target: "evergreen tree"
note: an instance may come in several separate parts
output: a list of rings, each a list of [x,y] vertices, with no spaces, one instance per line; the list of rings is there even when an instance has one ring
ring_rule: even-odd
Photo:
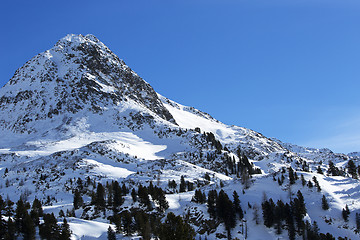
[[[111,207],[112,205],[113,207],[113,182],[114,184],[113,180],[110,184],[107,181],[106,184],[106,193],[107,197],[106,198],[107,202],[107,206]]]
[[[200,189],[196,189],[198,190],[195,190],[195,193],[192,199],[193,202],[200,203],[204,203],[206,199],[203,198],[204,196],[201,190]]]
[[[295,180],[296,181],[293,169],[290,167],[288,169],[289,175],[289,179],[290,185],[295,184]]]
[[[147,188],[142,186],[140,183],[138,190],[138,195],[140,204],[141,203],[149,208],[151,208],[151,204]]]
[[[186,190],[186,183],[184,177],[185,176],[181,176],[180,185],[179,191],[181,192],[185,192]]]
[[[169,188],[175,189],[177,186],[176,182],[174,181],[176,180],[169,180],[168,183]]]
[[[106,204],[105,201],[105,190],[102,184],[100,183],[98,183],[95,196],[95,206],[96,208],[101,210],[105,209]]]
[[[30,214],[31,217],[35,225],[38,226],[39,224],[39,217],[42,217],[43,215],[43,211],[41,202],[36,198],[35,198],[33,202],[32,207]]]
[[[360,231],[360,214],[358,213],[356,213],[356,218],[355,219],[356,223],[356,227],[357,231]]]
[[[130,212],[128,211],[123,211],[121,214],[122,224],[123,230],[126,236],[131,236],[132,232],[132,217]]]
[[[302,173],[301,178],[302,186],[305,186],[306,184],[306,179],[305,181],[304,176]]]
[[[83,201],[80,191],[77,189],[76,188],[74,194],[73,203],[74,209],[80,209],[78,208],[82,207],[83,203]]]
[[[13,202],[9,199],[7,199],[6,202],[5,210],[5,214],[7,217],[11,217],[13,215],[14,211],[13,207],[14,203],[15,202]]]
[[[113,194],[113,208],[114,212],[117,212],[119,207],[123,204],[124,200],[123,195],[123,191],[126,191],[126,186],[122,188],[120,186],[118,182],[116,181],[112,184]]]
[[[241,219],[243,218],[243,211],[240,204],[239,196],[235,190],[233,193],[233,203],[235,211],[237,214],[240,220]]]
[[[357,168],[354,162],[352,162],[354,161],[350,159],[348,162],[347,166],[348,172],[352,177],[352,178],[356,179],[358,178],[357,173]]]
[[[39,234],[42,240],[43,239],[49,240],[58,239],[60,235],[60,228],[57,223],[57,221],[53,213],[49,214],[44,214],[43,219],[44,222],[39,226]]]
[[[269,228],[272,227],[275,221],[275,205],[272,199],[270,197],[270,200],[266,200],[262,203],[263,217],[264,221],[264,225]]]
[[[276,205],[275,207],[274,214],[276,233],[281,235],[283,227],[282,222],[284,220],[286,220],[285,204],[280,200],[278,200]]]
[[[22,199],[19,199],[17,203],[16,204],[15,218],[15,222],[16,228],[18,232],[23,232],[22,226],[23,228],[23,222],[25,219],[26,213],[27,215],[27,210],[25,204]]]
[[[157,202],[159,206],[159,210],[162,212],[163,212],[170,207],[169,206],[169,205],[166,199],[165,194],[162,190],[161,188],[157,188],[158,193],[157,195],[156,202]]]
[[[303,229],[304,225],[303,218],[306,214],[306,208],[304,199],[302,194],[299,189],[299,191],[297,193],[297,199],[296,197],[292,203],[291,202],[293,209],[294,216],[297,226],[297,228],[299,232]]]
[[[11,218],[9,218],[6,225],[6,229],[7,231],[4,238],[6,240],[13,240],[17,239],[15,237],[16,229],[15,224]]]
[[[346,221],[347,223],[350,213],[350,211],[347,204],[344,209],[343,207],[342,214],[342,216],[345,222]]]
[[[289,240],[295,240],[295,235],[296,237],[294,222],[293,216],[293,212],[289,204],[286,204],[285,207],[286,217],[286,221],[288,228],[288,232]]]
[[[137,194],[135,189],[133,188],[131,192],[132,199],[134,203],[137,201]]]
[[[208,194],[208,198],[207,202],[208,208],[208,213],[209,213],[211,218],[215,218],[216,216],[216,207],[217,197],[218,199],[217,191],[215,190],[210,190]]]
[[[322,200],[322,209],[324,210],[328,210],[329,209],[329,205],[327,200],[325,196],[326,195],[323,195]]]
[[[122,194],[125,195],[129,193],[129,191],[125,184],[126,183],[123,183],[121,188],[122,190]]]
[[[6,205],[4,200],[3,199],[1,195],[0,196],[0,239],[4,239],[4,238],[6,234],[6,222],[2,217],[4,214],[5,216],[5,209]]]
[[[323,174],[323,172],[320,166],[318,166],[317,169],[317,173],[319,174]]]
[[[328,170],[329,171],[327,171],[329,175],[335,176],[339,176],[340,175],[340,171],[339,170],[334,164],[332,161],[329,161]]]
[[[28,213],[26,211],[23,217],[25,218],[22,221],[21,231],[23,234],[23,239],[26,240],[34,240],[35,238],[35,232],[36,234],[35,226],[32,219]]]
[[[135,213],[135,223],[137,231],[139,231],[141,236],[142,236],[143,240],[150,240],[151,238],[151,230],[150,217],[142,210],[140,210]]]
[[[313,176],[313,179],[315,186],[316,187],[318,192],[322,191],[321,190],[321,188],[318,181],[317,180],[316,176]]]
[[[164,223],[160,224],[159,231],[159,236],[161,240],[191,240],[195,239],[196,234],[194,230],[190,225],[183,221],[182,217],[180,216],[175,216],[173,212],[168,213],[168,214]]]
[[[63,219],[63,224],[61,226],[61,233],[59,237],[59,240],[70,240],[71,238],[71,232],[69,224],[67,222],[66,218]]]
[[[309,180],[308,183],[308,187],[311,188],[313,187],[313,184],[311,180]]]
[[[234,207],[228,196],[224,191],[225,190],[220,190],[216,203],[216,207],[217,215],[220,220],[224,222],[228,235],[228,239],[231,239],[231,230],[235,225],[236,221],[236,217]]]
[[[115,232],[110,225],[107,231],[107,239],[110,240],[116,240],[116,236]]]

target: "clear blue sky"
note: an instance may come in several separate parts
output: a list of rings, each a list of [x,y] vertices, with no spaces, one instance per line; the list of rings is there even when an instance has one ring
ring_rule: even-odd
[[[180,103],[192,106],[209,113],[224,123],[247,127],[260,132],[269,137],[275,137],[281,140],[307,146],[326,147],[338,152],[360,151],[360,1],[356,0],[218,0],[170,0],[64,1],[28,1],[6,0],[1,2],[0,15],[0,86],[4,85],[18,68],[35,55],[53,46],[57,40],[69,33],[94,34],[102,41],[161,94]]]

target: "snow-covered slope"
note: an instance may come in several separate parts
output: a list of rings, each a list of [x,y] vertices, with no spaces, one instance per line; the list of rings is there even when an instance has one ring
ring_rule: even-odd
[[[112,213],[108,208],[102,216],[94,210],[91,192],[96,190],[93,182],[105,185],[112,181],[118,181],[130,189],[138,189],[140,185],[149,186],[151,181],[165,191],[169,207],[166,211],[185,216],[191,213],[189,222],[197,232],[197,237],[206,235],[207,239],[216,239],[225,234],[224,224],[210,217],[206,205],[191,202],[195,189],[200,189],[207,194],[214,189],[223,189],[230,197],[234,190],[239,193],[242,207],[245,211],[244,219],[233,228],[232,237],[245,238],[243,223],[247,221],[249,239],[287,239],[287,233],[276,234],[274,229],[259,224],[256,214],[261,216],[260,207],[265,197],[289,202],[299,189],[303,192],[308,212],[305,218],[311,222],[317,221],[321,232],[329,232],[335,236],[345,236],[355,239],[355,212],[360,210],[358,179],[346,169],[350,160],[358,164],[359,154],[337,154],[327,149],[308,148],[285,143],[279,140],[266,137],[255,131],[241,127],[227,125],[196,109],[179,104],[159,94],[93,35],[77,35],[71,34],[58,41],[53,48],[37,55],[18,70],[12,78],[0,91],[0,176],[0,195],[17,202],[19,196],[30,201],[36,198],[43,202],[45,212],[52,212],[58,216],[60,212],[73,209],[73,196],[79,182],[87,182],[84,194],[85,207],[76,210],[68,219],[75,239],[106,239],[107,227],[112,224],[108,217]],[[292,184],[287,181],[290,167],[308,183],[304,185],[298,180]],[[122,210],[142,208],[127,194]],[[347,203],[352,213],[349,223],[342,220],[341,212]],[[330,202],[330,211],[321,211],[321,198],[324,194]],[[315,176],[321,187],[320,191],[306,186]],[[337,167],[339,177],[327,172],[331,163]],[[188,191],[180,191],[179,186],[184,177],[188,185]],[[204,227],[212,222],[216,225],[205,233]],[[241,163],[246,165],[245,170],[239,171]],[[175,187],[169,184],[175,180]],[[142,235],[138,231],[133,235]],[[198,216],[192,220],[191,216]]]

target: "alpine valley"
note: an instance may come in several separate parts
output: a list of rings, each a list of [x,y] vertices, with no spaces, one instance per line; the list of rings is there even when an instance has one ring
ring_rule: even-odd
[[[0,239],[237,239],[359,239],[360,217],[359,153],[339,154],[327,149],[308,148],[282,142],[246,128],[223,124],[205,113],[191,107],[184,106],[160,95],[147,83],[93,35],[78,35],[70,34],[57,42],[53,48],[37,55],[16,71],[8,83],[0,89],[0,215]]]

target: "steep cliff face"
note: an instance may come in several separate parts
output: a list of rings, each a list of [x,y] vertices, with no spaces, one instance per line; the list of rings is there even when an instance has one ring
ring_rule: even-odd
[[[82,112],[86,114],[90,113],[101,114],[106,111],[111,110],[121,111],[125,105],[130,106],[126,102],[131,101],[134,105],[147,110],[149,115],[156,116],[172,123],[176,123],[169,111],[165,108],[152,87],[140,77],[93,35],[68,35],[57,42],[53,48],[37,55],[18,70],[8,83],[0,91],[0,110],[8,113],[0,115],[0,123],[2,128],[10,129],[16,132],[31,132],[38,131],[35,122],[41,120],[57,117],[70,119],[75,114]]]

